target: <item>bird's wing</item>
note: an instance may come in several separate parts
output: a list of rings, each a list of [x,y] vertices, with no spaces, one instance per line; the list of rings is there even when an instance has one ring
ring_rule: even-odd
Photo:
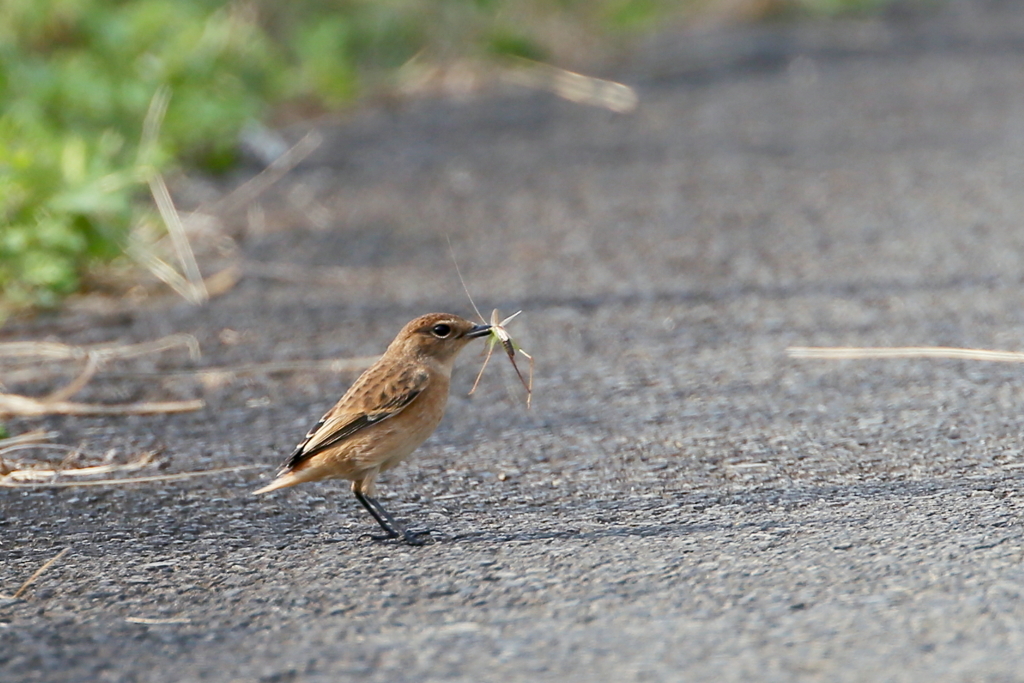
[[[319,453],[340,443],[362,430],[398,414],[409,405],[423,392],[429,381],[429,374],[423,369],[411,369],[396,376],[395,380],[384,384],[380,392],[374,395],[372,404],[357,392],[351,396],[347,395],[313,427],[282,467],[282,472],[295,469],[298,465]]]

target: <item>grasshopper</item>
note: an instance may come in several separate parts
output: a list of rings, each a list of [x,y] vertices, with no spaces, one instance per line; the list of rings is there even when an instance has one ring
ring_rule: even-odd
[[[534,364],[534,358],[520,347],[509,334],[505,328],[506,325],[523,312],[521,310],[499,322],[499,310],[494,308],[490,322],[491,330],[488,339],[488,349],[483,364],[469,393],[473,394],[492,355],[495,346],[501,344],[527,393],[526,403],[528,409],[531,405]],[[529,360],[528,382],[523,376],[515,360],[515,355],[518,352]],[[482,316],[477,312],[482,321]]]
[[[527,408],[531,408],[534,365],[534,358],[518,345],[504,327],[521,314],[521,310],[501,320],[498,309],[493,309],[489,324],[490,330],[486,357],[468,395],[474,393],[492,355],[495,346],[500,344],[510,361],[527,393],[526,404]],[[483,324],[487,324],[475,303],[463,277],[457,261],[449,238],[448,243],[454,265],[459,279],[475,313]],[[529,360],[528,380],[524,377],[517,364],[515,358],[517,352]]]

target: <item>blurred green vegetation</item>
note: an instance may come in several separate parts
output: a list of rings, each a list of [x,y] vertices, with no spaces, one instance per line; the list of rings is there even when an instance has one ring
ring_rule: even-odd
[[[0,0],[0,229],[0,323],[6,311],[56,305],[62,296],[78,289],[87,270],[122,253],[131,227],[149,207],[145,197],[147,177],[177,166],[217,172],[232,166],[239,129],[252,120],[266,119],[275,107],[294,101],[325,112],[347,104],[413,58],[434,61],[514,55],[541,60],[558,53],[558,30],[569,27],[577,34],[607,41],[653,28],[664,20],[713,7],[716,0],[325,0],[215,2],[210,0]],[[873,8],[886,0],[749,0],[761,12],[809,11],[830,13]],[[155,94],[166,87],[172,95],[156,143],[141,146],[144,121]]]

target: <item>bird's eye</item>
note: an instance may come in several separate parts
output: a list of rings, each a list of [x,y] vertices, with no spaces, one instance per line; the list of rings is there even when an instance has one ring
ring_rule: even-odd
[[[431,329],[431,333],[438,338],[442,339],[447,337],[451,334],[452,330],[451,326],[447,324],[443,323],[435,324]]]

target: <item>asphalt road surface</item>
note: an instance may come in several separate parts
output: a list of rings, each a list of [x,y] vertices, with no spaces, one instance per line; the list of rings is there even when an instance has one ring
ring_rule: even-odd
[[[16,419],[10,430],[53,429],[59,441],[121,456],[160,447],[164,474],[245,464],[257,469],[181,481],[86,488],[0,489],[0,592],[7,596],[58,550],[71,549],[16,600],[0,600],[0,681],[1009,681],[1024,678],[1024,451],[1020,428],[1024,370],[1020,365],[933,359],[827,361],[789,359],[788,346],[954,346],[1024,351],[1024,4],[967,1],[862,20],[718,30],[653,39],[625,64],[598,72],[636,87],[641,106],[622,115],[515,88],[381,107],[323,129],[325,144],[241,222],[246,277],[203,308],[160,297],[118,315],[75,312],[5,327],[2,340],[47,338],[75,343],[146,341],[177,332],[196,335],[204,355],[196,362],[174,351],[110,365],[75,399],[109,401],[203,398],[207,409],[178,415]],[[537,360],[533,409],[527,411],[509,364],[493,360],[476,395],[467,397],[484,346],[463,352],[445,422],[408,463],[381,478],[382,501],[400,518],[434,530],[435,544],[414,548],[365,538],[375,527],[342,482],[319,483],[260,497],[251,496],[354,375],[305,369],[196,374],[197,369],[378,354],[406,320],[431,310],[472,313],[450,261],[448,235],[480,309],[525,310],[509,329]],[[42,394],[56,385],[27,381],[6,388]]]

